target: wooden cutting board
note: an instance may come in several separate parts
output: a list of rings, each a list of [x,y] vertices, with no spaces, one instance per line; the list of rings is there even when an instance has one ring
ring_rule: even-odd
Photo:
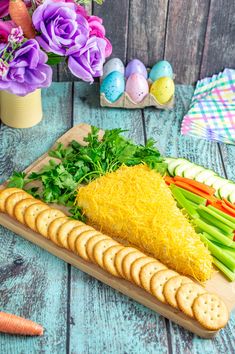
[[[85,261],[73,253],[61,248],[57,246],[49,240],[34,232],[6,214],[0,213],[0,224],[46,250],[56,256],[117,290],[156,312],[182,326],[188,330],[204,338],[212,338],[218,331],[209,331],[200,326],[197,322],[184,315],[183,313],[167,305],[160,302],[144,290],[125,280],[114,277],[94,264]],[[211,280],[207,281],[205,285],[207,290],[218,294],[225,302],[230,312],[235,308],[235,282],[229,282],[221,273],[216,271]],[[86,124],[81,124],[72,128],[54,143],[61,142],[66,145],[74,139],[84,144],[83,139],[90,130],[90,126]],[[35,171],[39,171],[50,159],[47,153],[42,156],[25,170],[26,174]],[[2,184],[0,189],[4,188],[6,184]],[[102,132],[99,134],[102,136]]]

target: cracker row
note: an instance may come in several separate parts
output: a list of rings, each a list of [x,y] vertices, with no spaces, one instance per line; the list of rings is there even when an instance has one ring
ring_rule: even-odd
[[[228,320],[228,310],[222,300],[216,295],[210,294],[201,286],[192,281],[190,278],[180,275],[157,260],[146,255],[135,248],[123,245],[117,242],[110,237],[99,232],[90,226],[76,220],[72,220],[59,210],[51,207],[28,194],[20,189],[14,188],[11,188],[0,191],[0,211],[7,213],[43,236],[49,239],[57,245],[64,248],[72,251],[84,259],[95,263],[116,277],[121,277],[130,281],[143,288],[160,301],[178,309],[190,317],[195,319],[204,327],[210,330],[217,330],[225,326]]]

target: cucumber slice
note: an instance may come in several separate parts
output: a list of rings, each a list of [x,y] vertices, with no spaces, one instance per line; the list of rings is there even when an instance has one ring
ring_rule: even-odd
[[[211,170],[207,169],[205,169],[205,170],[201,172],[197,175],[196,174],[195,180],[202,183],[206,183],[204,182],[210,177],[215,175],[215,172]]]
[[[212,186],[212,187],[216,189],[217,192],[222,186],[223,186],[229,183],[228,182],[227,180],[223,178],[218,176],[215,180]]]
[[[235,184],[232,183],[228,181],[228,183],[224,185],[220,188],[219,187],[218,193],[221,199],[226,198],[224,199],[228,199],[228,196],[233,192],[235,192]]]
[[[175,160],[170,162],[168,165],[168,171],[171,176],[172,176],[176,175],[174,173],[176,167],[182,163],[189,162],[185,159],[182,159],[178,158],[180,159],[175,159]]]
[[[193,164],[187,161],[187,162],[182,163],[175,168],[175,173],[174,171],[175,176],[179,176],[183,177],[183,175],[184,171],[193,166]]]
[[[234,204],[235,202],[235,191],[234,191],[230,193],[228,197],[229,201]]]
[[[168,164],[169,166],[169,163],[176,160],[175,158],[166,157],[164,160],[164,162]]]
[[[215,175],[210,177],[205,181],[203,182],[207,185],[210,186],[212,186],[215,181],[216,181],[219,176],[216,174]]]
[[[191,179],[195,179],[196,175],[197,175],[201,172],[205,170],[203,167],[193,164],[194,165],[188,168],[188,169],[184,171],[183,176],[183,177]]]

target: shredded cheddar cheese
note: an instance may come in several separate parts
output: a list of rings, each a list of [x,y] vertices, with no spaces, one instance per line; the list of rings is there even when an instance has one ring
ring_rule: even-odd
[[[182,274],[189,275],[200,281],[205,281],[211,277],[212,271],[212,258],[207,248],[202,242],[187,218],[177,206],[169,188],[166,185],[162,177],[157,173],[144,165],[139,165],[131,167],[123,166],[114,173],[110,173],[93,181],[86,186],[79,188],[76,201],[78,205],[82,207],[89,221],[104,232],[108,234],[128,241],[143,250],[151,254],[169,267],[174,269]]]

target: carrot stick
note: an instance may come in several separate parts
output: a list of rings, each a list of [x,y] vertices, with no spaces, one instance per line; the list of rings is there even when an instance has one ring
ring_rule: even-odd
[[[227,199],[223,198],[223,201],[225,204],[233,209],[235,209],[235,205],[228,201]]]
[[[0,332],[11,334],[27,335],[36,336],[36,335],[41,336],[43,333],[43,327],[40,325],[32,321],[12,314],[1,312],[0,313]]]
[[[217,201],[216,197],[211,196],[204,192],[203,192],[195,187],[183,182],[179,181],[175,181],[175,185],[176,185],[200,196],[206,199],[207,199],[208,204],[212,204],[216,202]]]
[[[28,11],[25,3],[21,0],[10,0],[9,7],[9,13],[12,20],[16,25],[21,27],[25,37],[31,39],[31,38],[35,38],[36,34],[34,29],[33,26],[31,17]]]
[[[226,204],[227,203],[222,202],[222,206],[230,215],[235,217],[235,209],[232,208]]]
[[[173,178],[169,176],[165,176],[164,179],[167,185],[174,184],[174,179]]]
[[[176,181],[180,181],[188,184],[210,195],[214,195],[215,191],[215,189],[197,181],[187,178],[179,176],[175,176],[174,179]]]

